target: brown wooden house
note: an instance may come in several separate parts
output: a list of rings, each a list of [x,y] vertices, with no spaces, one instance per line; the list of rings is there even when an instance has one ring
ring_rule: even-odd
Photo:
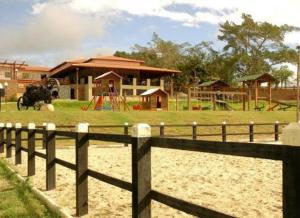
[[[106,93],[106,94],[109,92],[120,93],[120,84],[122,80],[122,77],[113,71],[109,71],[99,76],[94,79],[95,88],[93,90],[93,96],[99,96]]]
[[[152,89],[148,90],[141,94],[142,102],[141,100],[142,110],[168,110],[168,93],[161,89],[157,88],[158,89]]]

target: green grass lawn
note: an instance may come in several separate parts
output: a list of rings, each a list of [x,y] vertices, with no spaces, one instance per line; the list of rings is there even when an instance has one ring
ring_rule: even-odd
[[[16,107],[16,103],[9,103],[3,106],[5,112],[1,112],[0,118],[0,122],[11,122],[13,123],[20,122],[25,125],[30,122],[34,122],[38,125],[42,125],[43,122],[52,122],[58,125],[75,125],[81,122],[87,122],[93,125],[123,125],[126,121],[130,124],[138,123],[142,122],[150,124],[158,124],[163,121],[166,124],[190,124],[194,121],[200,124],[219,124],[225,121],[228,123],[248,123],[252,121],[256,123],[263,123],[261,122],[274,123],[275,121],[284,122],[291,122],[295,120],[295,111],[274,111],[270,112],[264,111],[213,111],[209,110],[205,111],[135,111],[123,112],[101,111],[95,111],[91,110],[87,111],[81,111],[81,106],[88,104],[86,102],[66,100],[66,101],[58,100],[54,102],[55,110],[54,112],[44,111],[34,111],[32,108],[27,111],[17,111]],[[166,129],[166,134],[191,134],[191,128],[186,127],[184,128],[171,127]],[[198,134],[216,133],[220,133],[220,127],[199,127]],[[108,128],[100,130],[98,129],[91,130],[94,131],[112,133],[123,133],[123,128],[115,129]],[[230,127],[227,132],[231,133],[248,131],[247,127]],[[269,132],[273,131],[273,126],[257,126],[254,131]],[[158,134],[158,127],[153,132],[153,134]],[[170,104],[174,106],[174,102],[170,103]],[[135,102],[131,102],[133,105]]]
[[[105,125],[106,124],[124,124],[124,122],[135,123],[140,122],[144,122],[152,124],[158,124],[163,121],[167,124],[174,124],[191,123],[194,121],[205,124],[218,123],[225,121],[229,123],[248,123],[249,121],[260,122],[273,122],[277,121],[284,122],[289,122],[295,120],[295,110],[281,111],[274,111],[270,112],[264,111],[224,111],[220,110],[214,111],[210,110],[202,111],[176,111],[172,109],[174,107],[175,101],[170,102],[171,111],[134,111],[132,110],[128,112],[96,111],[91,110],[83,111],[79,108],[88,104],[84,101],[58,100],[54,102],[55,112],[35,111],[31,108],[26,111],[18,111],[15,102],[8,103],[2,106],[3,112],[1,111],[0,122],[20,122],[24,124],[30,122],[34,122],[41,125],[44,122],[53,122],[59,125],[74,125],[80,122],[88,122],[91,124]],[[183,107],[187,103],[181,101],[179,105]],[[197,105],[198,102],[193,101],[193,105]],[[137,103],[138,102],[130,102],[130,105]]]
[[[0,160],[0,197],[1,201],[0,206],[0,217],[9,217],[13,218],[18,217],[26,217],[30,218],[35,217],[60,217],[57,215],[52,213],[34,196],[29,187],[27,183],[18,181],[14,173],[7,169],[3,160]]]

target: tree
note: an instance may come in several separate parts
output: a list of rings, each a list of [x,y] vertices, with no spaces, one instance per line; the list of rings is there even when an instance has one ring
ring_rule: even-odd
[[[241,76],[267,72],[269,72],[274,65],[288,62],[291,63],[296,63],[297,54],[295,50],[290,48],[283,43],[285,35],[290,32],[299,31],[299,28],[286,25],[279,26],[264,22],[255,22],[250,15],[243,14],[242,17],[243,20],[241,24],[237,24],[233,22],[226,21],[225,23],[220,25],[220,34],[217,39],[226,42],[223,50],[226,55],[231,57],[235,62],[234,70],[237,76]]]
[[[276,78],[277,82],[276,80],[276,86],[277,88],[280,83],[281,85],[281,87],[287,87],[287,83],[288,83],[290,76],[291,78],[293,74],[293,70],[292,72],[288,67],[289,66],[282,66],[278,69],[273,69],[272,71],[272,75]]]

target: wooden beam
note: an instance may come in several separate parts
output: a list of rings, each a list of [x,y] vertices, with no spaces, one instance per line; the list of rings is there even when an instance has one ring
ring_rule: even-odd
[[[79,80],[78,82],[79,78],[79,68],[76,68],[76,99],[79,100]]]
[[[272,81],[269,81],[269,85],[268,83],[269,87],[269,107],[271,107],[272,99]]]
[[[258,105],[258,82],[259,81],[255,80],[255,109]]]

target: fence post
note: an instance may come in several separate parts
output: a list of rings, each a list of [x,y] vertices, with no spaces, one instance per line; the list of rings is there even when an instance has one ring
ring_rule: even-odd
[[[89,124],[85,123],[79,123],[76,127],[76,133],[77,131],[76,138],[76,216],[80,216],[84,215],[88,213],[88,157],[89,135]]]
[[[42,149],[46,149],[46,129],[47,123],[44,123],[42,124],[43,128],[43,132],[42,139],[43,137],[42,142]]]
[[[54,153],[56,152],[55,145],[55,133],[56,127],[54,123],[47,123],[45,129],[45,135],[43,135],[43,141],[45,141],[46,153],[46,190],[48,191],[56,188],[56,175],[55,158],[56,154]]]
[[[28,176],[32,176],[35,175],[35,153],[34,155],[35,149],[35,124],[33,123],[29,123],[28,126],[28,167],[27,165],[28,171]]]
[[[299,149],[293,147],[288,153],[287,157],[283,159],[283,194],[283,218],[298,217],[300,217],[300,184],[300,154]]]
[[[151,141],[151,128],[148,124],[144,124],[140,123],[133,126],[132,133],[132,218],[151,218],[151,198],[150,194],[151,190]]]
[[[274,127],[274,137],[275,141],[279,141],[279,123],[280,122],[276,121]]]
[[[160,125],[160,137],[163,137],[165,134],[165,128],[164,124],[165,126],[164,122],[161,122]]]
[[[5,127],[4,123],[0,123],[0,153],[3,153],[4,151],[4,143],[5,145],[4,138],[4,125]]]
[[[253,129],[254,125],[253,126],[254,122],[252,121],[251,121],[249,123],[249,141],[252,142],[254,141],[254,127]]]
[[[197,122],[193,122],[192,127],[192,138],[193,140],[197,140]]]
[[[22,124],[20,123],[16,123],[15,126],[15,164],[18,165],[16,164],[20,164],[22,163],[21,150],[21,134],[22,130],[21,132]]]
[[[128,123],[126,121],[124,124],[124,135],[128,135],[129,133]],[[128,145],[128,143],[124,143],[124,146],[127,147]]]
[[[226,126],[226,121],[223,121],[222,124],[222,141],[225,142],[227,141],[227,137]]]
[[[10,158],[12,156],[11,152],[12,152],[11,142],[12,138],[11,140],[12,123],[6,123],[6,158]]]

